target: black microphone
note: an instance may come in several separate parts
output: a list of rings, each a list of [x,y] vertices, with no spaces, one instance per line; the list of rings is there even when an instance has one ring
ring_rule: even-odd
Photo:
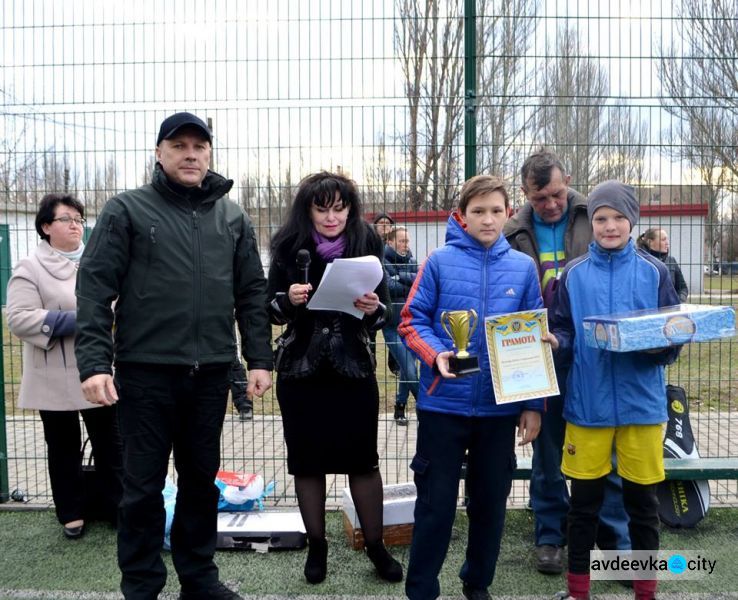
[[[311,261],[311,257],[310,252],[306,249],[301,249],[297,252],[296,259],[296,263],[298,270],[300,270],[302,276],[301,279],[302,279],[301,283],[306,284],[309,282],[309,268]]]

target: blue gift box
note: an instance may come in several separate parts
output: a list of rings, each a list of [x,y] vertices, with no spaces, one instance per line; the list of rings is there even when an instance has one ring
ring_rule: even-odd
[[[583,321],[585,339],[587,346],[618,352],[625,352],[660,348],[693,342],[699,342],[734,336],[736,324],[734,307],[720,306],[681,304],[662,308],[632,311],[625,313],[587,317]]]

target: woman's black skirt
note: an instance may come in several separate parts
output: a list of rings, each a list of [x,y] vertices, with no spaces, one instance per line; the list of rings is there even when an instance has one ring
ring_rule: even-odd
[[[293,475],[344,474],[361,474],[370,472],[378,469],[377,441],[379,396],[377,382],[374,376],[363,378],[349,378],[338,373],[328,364],[324,363],[314,374],[304,378],[290,379],[278,377],[276,391],[282,415],[284,433],[288,454],[288,472]]]

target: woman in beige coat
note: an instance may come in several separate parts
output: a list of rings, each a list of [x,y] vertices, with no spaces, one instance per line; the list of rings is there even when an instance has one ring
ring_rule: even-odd
[[[74,352],[74,338],[76,318],[75,283],[78,263],[83,250],[84,208],[78,200],[69,195],[48,194],[41,200],[35,220],[35,227],[42,241],[32,254],[18,263],[8,284],[7,313],[9,330],[23,341],[23,368],[19,404],[19,408],[39,410],[47,446],[50,481],[57,517],[67,538],[76,539],[84,534],[84,488],[82,473],[80,414],[84,420],[91,446],[97,472],[108,497],[99,499],[113,521],[121,492],[120,478],[122,469],[116,423],[116,407],[99,407],[86,402],[82,392]]]

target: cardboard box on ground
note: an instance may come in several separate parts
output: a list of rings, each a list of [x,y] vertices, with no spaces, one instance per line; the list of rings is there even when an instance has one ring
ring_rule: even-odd
[[[383,539],[386,545],[409,545],[411,541],[414,521],[414,509],[416,497],[416,489],[414,483],[400,483],[402,484],[387,485],[383,487],[384,497],[383,505],[384,527]],[[343,523],[349,542],[354,549],[359,550],[364,547],[364,538],[349,487],[343,490]]]

